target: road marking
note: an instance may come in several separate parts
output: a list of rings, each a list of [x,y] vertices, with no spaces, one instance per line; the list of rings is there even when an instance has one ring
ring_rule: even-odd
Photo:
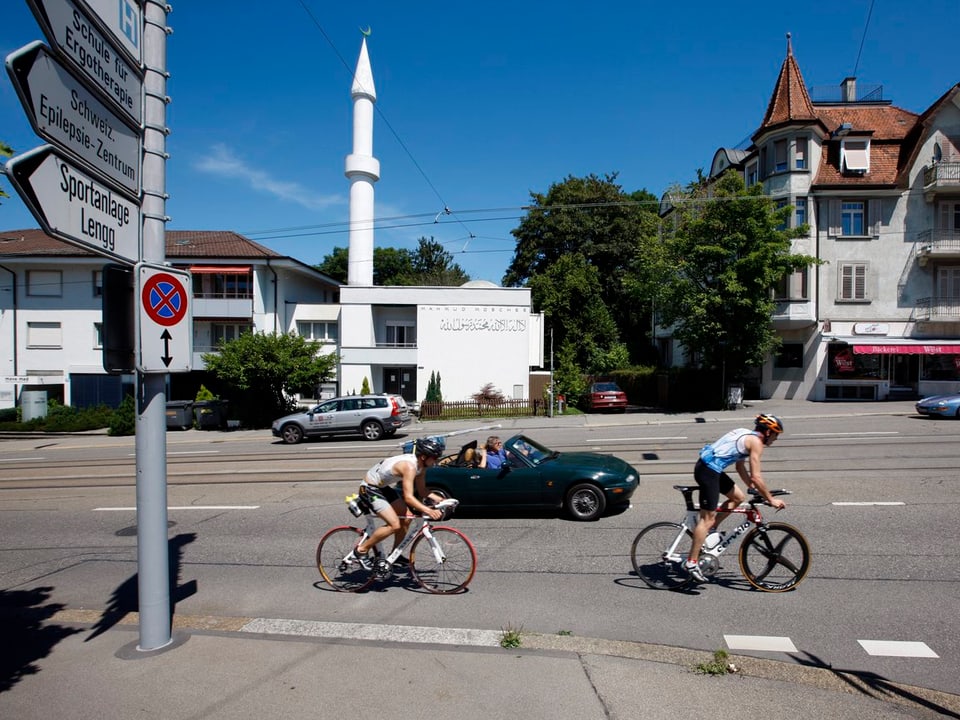
[[[804,433],[791,433],[791,437],[825,437],[848,436],[870,436],[897,435],[902,434],[898,431],[864,431],[858,432]]]
[[[882,641],[858,640],[858,642],[869,655],[878,656],[940,658],[933,650],[923,642],[899,641]]]
[[[206,506],[168,506],[166,510],[248,510],[259,509],[260,505],[224,505],[220,506],[216,505],[208,505]],[[136,511],[137,507],[100,507],[92,509],[94,511]]]
[[[218,454],[222,451],[216,450],[208,450],[204,451],[181,451],[167,452],[167,456],[174,455],[190,455],[213,454]],[[128,453],[127,457],[135,457],[137,453]]]
[[[724,639],[729,649],[734,650],[766,651],[777,652],[797,652],[797,649],[789,637],[762,636],[740,635],[724,635]]]
[[[832,505],[837,506],[904,506],[906,502],[896,501],[850,501],[848,502],[833,502]]]
[[[656,437],[617,438],[591,438],[591,443],[609,443],[613,444],[618,443],[626,443],[638,441],[680,440],[687,440],[688,436],[660,436]]]
[[[0,459],[0,462],[7,462],[28,461],[32,461],[45,460],[45,458],[41,456],[37,456],[33,457],[9,458]]]
[[[255,618],[241,628],[241,632],[334,638],[396,642],[406,642],[495,647],[500,644],[503,632],[490,630],[387,625],[259,618]]]

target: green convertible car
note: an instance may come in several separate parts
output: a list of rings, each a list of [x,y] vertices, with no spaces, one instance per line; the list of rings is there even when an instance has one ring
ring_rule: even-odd
[[[503,444],[508,460],[501,469],[488,469],[479,467],[475,441],[463,446],[458,453],[442,458],[438,464],[427,471],[426,482],[429,490],[459,499],[462,509],[493,508],[515,508],[519,509],[554,508],[565,510],[573,519],[587,521],[597,519],[609,507],[628,504],[638,485],[638,471],[618,457],[590,452],[561,452],[553,450],[523,435],[514,435]]]

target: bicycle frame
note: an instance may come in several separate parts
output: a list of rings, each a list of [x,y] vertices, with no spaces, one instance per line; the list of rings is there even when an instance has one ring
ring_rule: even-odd
[[[400,519],[411,520],[410,525],[404,537],[389,554],[385,554],[379,544],[375,551],[390,567],[412,543],[420,535],[425,536],[438,563],[445,562],[446,558],[440,545],[436,541],[432,532],[430,523],[428,518],[419,515],[405,514]],[[372,512],[365,513],[365,525],[360,542],[366,541],[378,527],[379,516]],[[442,501],[435,506],[439,509],[444,510],[444,503],[450,504],[450,499]]]
[[[703,548],[700,554],[718,557],[722,554],[742,535],[754,526],[760,526],[764,524],[762,515],[758,508],[748,500],[729,510],[718,511],[718,514],[723,513],[746,515],[745,520],[738,525],[731,531],[724,535],[723,540],[711,549]],[[685,539],[688,531],[691,535],[699,520],[699,506],[693,502],[692,490],[684,490],[683,494],[686,507],[686,514],[681,524],[682,528],[678,535],[665,554],[666,560],[681,561],[686,558],[686,551],[678,552],[678,547],[682,544],[686,546]]]

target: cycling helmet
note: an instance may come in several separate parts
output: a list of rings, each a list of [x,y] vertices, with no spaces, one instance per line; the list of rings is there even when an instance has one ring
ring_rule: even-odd
[[[755,420],[755,426],[757,431],[771,431],[779,435],[784,431],[784,427],[782,421],[774,415],[768,414],[759,414]]]
[[[422,438],[415,441],[414,446],[416,454],[429,457],[438,458],[442,455],[444,448],[439,442],[431,438]]]

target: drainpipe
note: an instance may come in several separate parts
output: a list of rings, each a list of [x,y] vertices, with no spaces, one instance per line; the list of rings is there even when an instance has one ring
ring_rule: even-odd
[[[17,342],[18,338],[17,333],[17,273],[4,265],[0,265],[0,269],[5,270],[11,274],[12,282],[12,310],[13,314],[12,323],[12,349],[13,371],[14,376],[18,376],[17,349]],[[14,404],[16,407],[17,401],[17,391],[19,386],[14,384]]]
[[[270,264],[270,260],[269,256],[266,260],[267,268],[273,274],[273,305],[274,311],[273,315],[274,317],[273,330],[275,335],[277,334],[278,320],[278,277],[276,272]]]

